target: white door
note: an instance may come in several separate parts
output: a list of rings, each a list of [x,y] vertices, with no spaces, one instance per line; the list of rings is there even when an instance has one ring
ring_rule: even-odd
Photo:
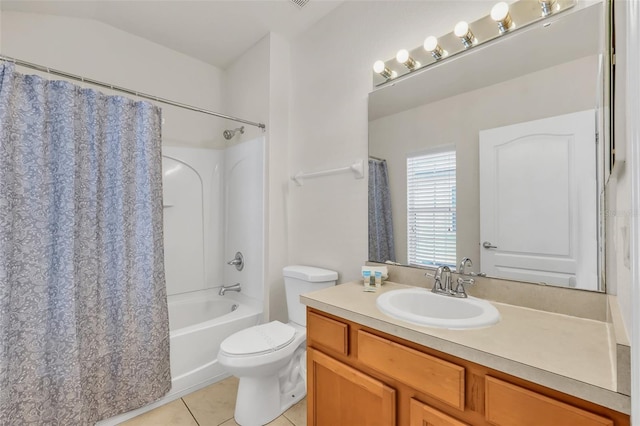
[[[597,290],[597,205],[595,111],[590,110],[581,112],[480,131],[480,182],[481,270],[491,276]]]

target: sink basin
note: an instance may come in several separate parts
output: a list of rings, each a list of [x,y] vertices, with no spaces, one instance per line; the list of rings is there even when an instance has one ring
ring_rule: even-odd
[[[500,315],[496,308],[487,301],[471,297],[465,298],[457,298],[433,293],[429,290],[422,288],[405,289],[393,290],[380,295],[376,300],[377,308],[387,315],[397,319],[418,325],[454,329],[466,329],[490,326],[500,321]]]

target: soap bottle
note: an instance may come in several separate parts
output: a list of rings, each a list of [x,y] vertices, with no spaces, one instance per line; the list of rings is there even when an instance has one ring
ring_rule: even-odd
[[[375,286],[376,288],[380,288],[382,283],[382,272],[377,270],[374,272],[375,282]]]
[[[371,271],[369,270],[363,270],[362,273],[365,290],[370,288],[371,286]]]

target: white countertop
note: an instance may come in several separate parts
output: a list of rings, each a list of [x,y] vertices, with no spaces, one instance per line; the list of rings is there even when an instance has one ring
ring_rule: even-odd
[[[301,295],[301,302],[308,306],[419,344],[453,355],[610,408],[628,414],[630,413],[630,398],[616,392],[616,380],[615,359],[612,349],[611,327],[608,323],[493,302],[503,318],[498,324],[485,328],[466,330],[452,330],[414,325],[385,315],[376,307],[375,299],[384,292],[411,286],[387,282],[375,293],[364,292],[361,282],[352,282]]]

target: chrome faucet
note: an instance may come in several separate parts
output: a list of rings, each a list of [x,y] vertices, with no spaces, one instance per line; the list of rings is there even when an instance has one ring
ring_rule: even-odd
[[[434,293],[453,297],[464,298],[468,297],[466,293],[464,284],[473,285],[475,281],[473,278],[464,278],[461,276],[465,275],[465,267],[472,267],[472,261],[465,256],[460,263],[458,273],[459,275],[456,281],[457,284],[454,290],[452,286],[451,271],[448,266],[439,266],[434,275],[426,274],[428,276],[433,276],[435,281],[432,291]],[[469,273],[475,275],[477,274]]]
[[[221,296],[225,296],[223,295],[228,291],[232,291],[239,292],[241,291],[241,287],[240,283],[238,283],[228,286],[224,286],[220,287],[219,293],[217,293]]]
[[[465,275],[465,267],[470,267],[472,266],[472,262],[470,258],[466,257],[464,257],[461,261],[459,265],[458,272],[461,275]]]

